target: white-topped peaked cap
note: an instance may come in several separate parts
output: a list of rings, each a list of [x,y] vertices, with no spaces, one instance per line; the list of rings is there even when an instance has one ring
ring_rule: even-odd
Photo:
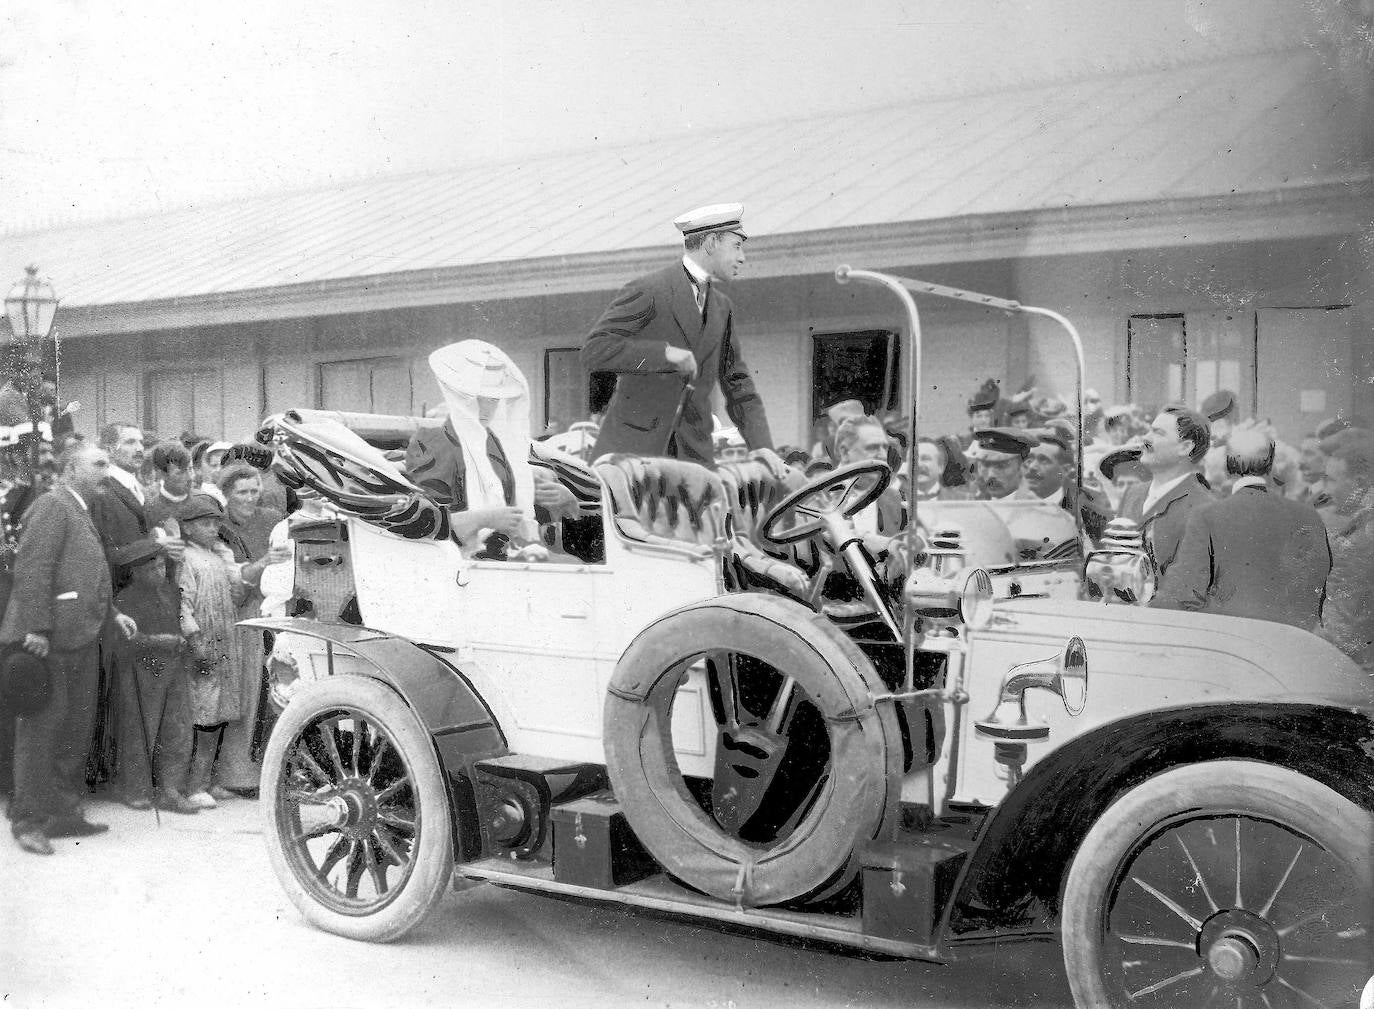
[[[704,232],[715,231],[733,232],[743,238],[748,238],[742,227],[743,203],[728,203],[703,206],[689,211],[674,219],[674,226],[685,236]]]

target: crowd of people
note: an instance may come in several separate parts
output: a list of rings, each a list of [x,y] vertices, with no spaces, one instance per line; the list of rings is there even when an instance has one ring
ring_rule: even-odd
[[[1374,431],[1355,418],[1330,418],[1289,447],[1261,420],[1238,421],[1235,395],[1216,392],[1197,407],[1104,406],[1098,393],[1085,389],[1080,410],[1030,387],[1008,397],[991,378],[969,399],[964,432],[919,432],[914,469],[906,465],[910,420],[876,413],[860,399],[843,399],[824,410],[809,446],[776,446],[733,327],[733,305],[718,285],[736,276],[745,259],[741,204],[702,207],[678,217],[684,256],[621,289],[585,339],[582,361],[613,390],[592,420],[544,437],[588,460],[612,453],[676,457],[709,467],[749,454],[797,478],[856,462],[886,462],[896,479],[853,520],[875,559],[927,501],[1039,502],[1071,532],[1068,541],[1034,543],[1020,559],[1083,558],[1112,532],[1135,528],[1159,578],[1151,606],[1281,621],[1320,633],[1374,674]],[[103,786],[129,807],[193,815],[256,792],[266,725],[264,659],[233,627],[244,617],[283,614],[290,594],[288,516],[303,502],[272,474],[272,449],[186,435],[145,447],[145,432],[131,422],[106,424],[93,443],[71,433],[71,408],[58,408],[54,386],[28,367],[29,379],[0,387],[0,482],[4,516],[0,561],[0,769],[12,758],[10,821],[22,850],[51,855],[53,838],[102,832],[81,810],[89,788]],[[446,403],[444,423],[419,430],[397,463],[429,501],[447,511],[454,538],[469,557],[538,559],[543,527],[561,525],[560,547],[585,559],[598,555],[603,530],[594,481],[579,492],[529,464],[529,388],[512,359],[490,344],[470,339],[441,349],[429,358]],[[718,387],[734,427],[721,429],[709,409]]]
[[[104,425],[94,443],[70,432],[48,441],[50,427],[26,431],[0,452],[4,484],[4,617],[0,627],[0,670],[7,700],[0,718],[0,762],[9,791],[11,830],[23,851],[52,854],[52,839],[101,833],[107,826],[84,818],[84,796],[97,787],[132,808],[194,815],[225,801],[256,796],[262,744],[263,657],[233,628],[238,620],[264,613],[264,572],[293,556],[281,530],[293,498],[270,471],[271,451],[252,443],[213,442],[190,435],[158,442],[148,451],[139,426],[118,422]]]

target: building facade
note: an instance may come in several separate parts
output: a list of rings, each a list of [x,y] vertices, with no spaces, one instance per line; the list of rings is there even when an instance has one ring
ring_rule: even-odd
[[[830,400],[852,396],[905,412],[907,335],[899,305],[882,291],[835,283],[836,265],[881,269],[1054,309],[1074,320],[1087,344],[1087,382],[1109,402],[1196,402],[1219,386],[1237,392],[1243,413],[1268,418],[1291,440],[1333,414],[1374,417],[1374,177],[1367,84],[1331,74],[1317,53],[1272,53],[869,111],[844,116],[398,179],[365,181],[329,190],[0,238],[0,266],[15,274],[38,261],[62,291],[61,397],[80,401],[79,430],[125,419],[165,435],[247,436],[265,415],[293,407],[421,414],[441,401],[424,359],[436,346],[474,336],[501,345],[527,373],[535,403],[534,429],[585,418],[588,382],[576,359],[583,337],[619,284],[680,254],[669,221],[686,206],[726,199],[745,200],[749,263],[731,290],[744,347],[779,443],[808,445],[813,418]],[[965,397],[987,377],[1072,399],[1072,351],[1053,326],[963,304],[922,299],[925,360],[920,422],[934,432],[963,429]]]

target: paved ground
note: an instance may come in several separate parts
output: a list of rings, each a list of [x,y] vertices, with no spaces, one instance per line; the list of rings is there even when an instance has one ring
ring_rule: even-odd
[[[960,967],[864,960],[599,908],[570,904],[482,886],[447,896],[425,926],[390,947],[359,944],[321,933],[304,924],[278,887],[265,858],[256,802],[238,801],[195,817],[164,816],[160,830],[150,814],[96,802],[89,815],[112,824],[112,832],[89,840],[58,840],[59,854],[48,859],[25,855],[0,835],[0,1007],[166,1007],[211,1006],[332,1007],[455,1006],[565,1009],[661,1006],[731,1009],[825,1007],[1053,1007],[1069,1005],[1057,948],[1045,944],[987,951]]]

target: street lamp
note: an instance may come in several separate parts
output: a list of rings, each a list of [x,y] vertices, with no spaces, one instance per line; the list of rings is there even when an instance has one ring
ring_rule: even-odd
[[[26,276],[12,287],[4,300],[5,314],[15,339],[27,345],[47,339],[52,329],[59,300],[50,282],[38,276],[36,264],[26,267]]]
[[[14,340],[13,366],[16,372],[5,377],[15,390],[25,398],[30,427],[28,460],[30,481],[37,481],[42,437],[39,429],[44,413],[40,372],[44,344],[53,333],[59,299],[50,282],[38,276],[37,265],[29,265],[25,277],[12,286],[4,300],[4,309]]]

